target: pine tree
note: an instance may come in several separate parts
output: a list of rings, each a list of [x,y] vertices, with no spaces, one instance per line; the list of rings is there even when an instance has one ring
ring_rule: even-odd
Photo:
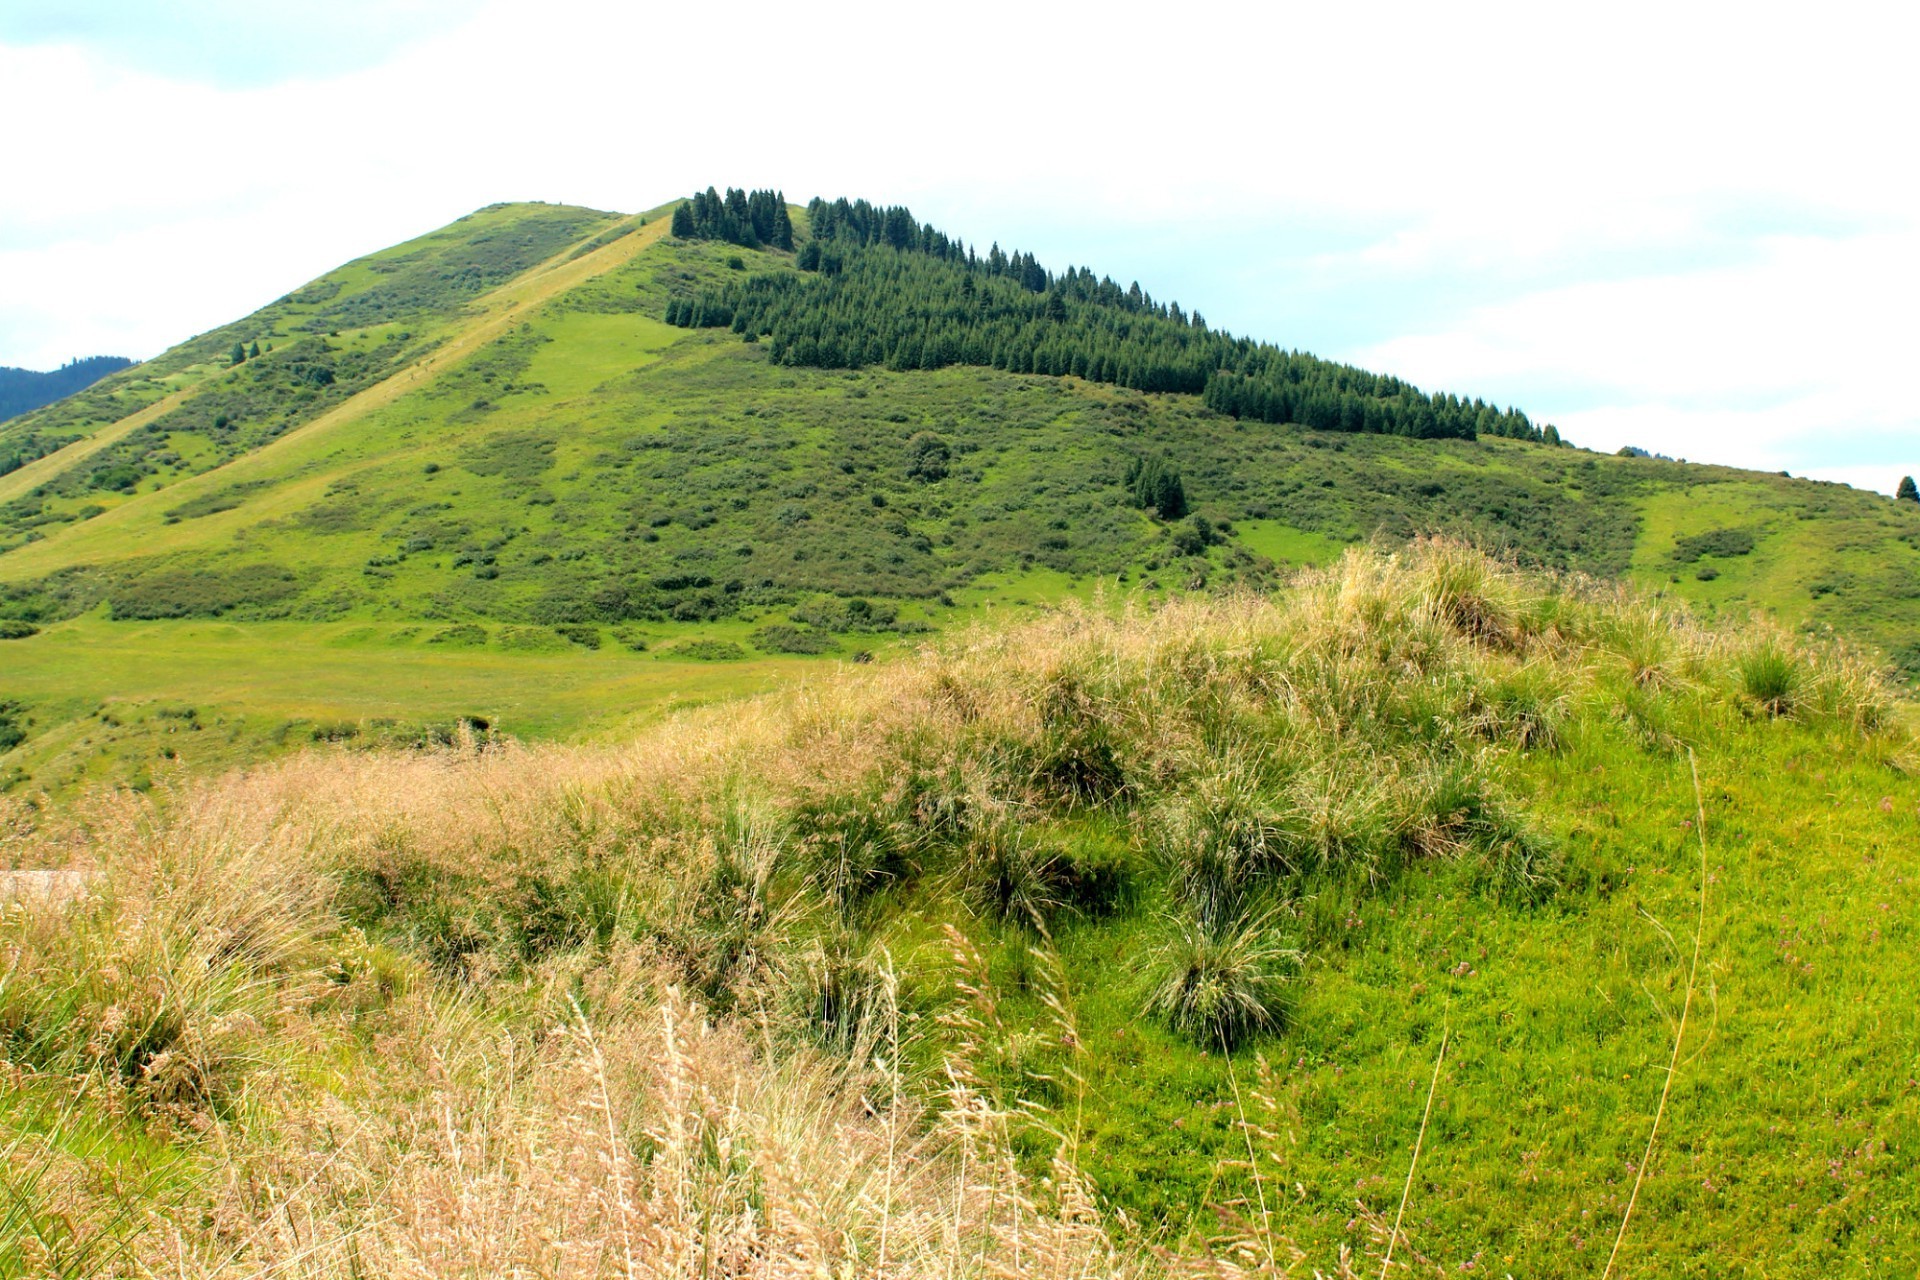
[[[231,349],[229,355],[229,364],[235,366],[243,362],[248,358],[244,345],[236,341]]]
[[[683,202],[674,208],[670,230],[672,235],[678,238],[689,239],[694,238],[698,235],[693,211],[688,203]]]
[[[1912,476],[1904,476],[1899,483],[1896,495],[1896,501],[1905,501],[1920,504],[1920,490]]]
[[[252,359],[260,357],[261,353],[261,349],[257,340],[251,344],[247,353],[248,358]]]
[[[793,228],[783,193],[776,193],[776,204],[773,221],[773,230],[770,240],[774,247],[786,251],[792,251],[794,247]]]

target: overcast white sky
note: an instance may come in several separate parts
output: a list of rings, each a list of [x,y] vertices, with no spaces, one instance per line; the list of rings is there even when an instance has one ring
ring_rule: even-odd
[[[6,0],[0,7],[0,117],[10,124],[0,203],[0,363],[45,368],[88,353],[146,356],[255,307],[331,267],[498,200],[541,199],[633,211],[713,183],[902,202],[952,234],[1034,250],[1052,268],[1080,262],[1201,310],[1216,325],[1522,408],[1591,448],[1631,443],[1677,456],[1820,476],[1887,491],[1920,466],[1920,398],[1910,386],[1920,345],[1919,6],[1898,4],[1295,4],[1071,7],[1036,4],[644,5],[576,0],[339,0],[301,7],[254,0]]]

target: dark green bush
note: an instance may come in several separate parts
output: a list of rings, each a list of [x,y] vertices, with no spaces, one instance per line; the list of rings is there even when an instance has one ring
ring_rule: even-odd
[[[780,624],[775,624],[757,629],[751,637],[754,645],[765,652],[791,654],[821,654],[834,651],[837,645],[833,636],[824,632]]]
[[[231,612],[282,602],[297,592],[299,585],[294,573],[274,565],[255,564],[226,569],[172,569],[152,571],[112,588],[108,595],[111,616],[118,620],[145,620],[198,617],[219,617]]]
[[[1673,558],[1677,563],[1692,563],[1704,555],[1727,557],[1745,556],[1755,550],[1756,538],[1752,531],[1740,528],[1719,528],[1697,534],[1676,537]]]

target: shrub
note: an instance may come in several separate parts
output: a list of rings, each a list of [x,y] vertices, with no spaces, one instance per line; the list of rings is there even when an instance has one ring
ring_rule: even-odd
[[[26,710],[25,705],[13,700],[0,699],[0,753],[6,753],[26,739]]]
[[[296,593],[300,585],[294,574],[273,564],[252,564],[229,569],[207,568],[164,569],[147,572],[108,590],[109,614],[117,620],[146,620],[197,617],[217,617],[238,610],[276,603]]]
[[[686,641],[660,652],[661,656],[673,659],[712,662],[737,661],[744,660],[748,655],[742,646],[732,641],[702,638]]]
[[[1735,557],[1749,555],[1756,547],[1756,538],[1751,530],[1739,528],[1719,528],[1692,535],[1676,536],[1672,558],[1678,563],[1691,563],[1706,555],[1722,557]]]
[[[754,646],[766,652],[774,653],[815,655],[831,652],[838,646],[830,634],[783,624],[774,624],[756,630],[751,637]]]
[[[0,619],[0,640],[8,640],[25,639],[37,634],[39,629],[31,623],[10,619]]]
[[[484,647],[488,642],[488,631],[484,626],[468,623],[446,627],[428,637],[426,643],[451,647]]]
[[[507,626],[498,631],[497,642],[502,649],[529,652],[558,652],[564,650],[568,642],[549,629],[531,626]]]
[[[939,481],[947,476],[951,450],[946,440],[935,433],[922,431],[911,437],[907,444],[906,474],[908,479],[929,483]]]

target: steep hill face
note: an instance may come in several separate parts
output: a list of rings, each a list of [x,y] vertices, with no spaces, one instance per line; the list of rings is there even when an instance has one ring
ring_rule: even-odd
[[[66,675],[33,684],[61,626],[98,637],[169,619],[306,628],[368,624],[377,643],[492,651],[600,645],[600,630],[715,657],[841,652],[941,624],[985,598],[1034,601],[1095,589],[1155,593],[1273,580],[1287,566],[1323,562],[1352,542],[1446,531],[1551,567],[1630,576],[1716,611],[1768,607],[1790,622],[1832,627],[1920,661],[1920,506],[1786,477],[1578,451],[1521,414],[1212,331],[1201,316],[1077,268],[1053,274],[1026,255],[971,251],[899,210],[732,193],[629,217],[564,206],[500,205],[345,268],[68,400],[0,427],[0,451],[27,461],[0,479],[0,618],[46,634],[8,643],[20,688],[78,691]]]
[[[135,363],[126,357],[96,356],[71,361],[56,370],[43,372],[11,367],[0,367],[0,421],[16,417],[84,389],[103,378]],[[0,455],[0,475],[23,464],[18,456],[11,454]]]

